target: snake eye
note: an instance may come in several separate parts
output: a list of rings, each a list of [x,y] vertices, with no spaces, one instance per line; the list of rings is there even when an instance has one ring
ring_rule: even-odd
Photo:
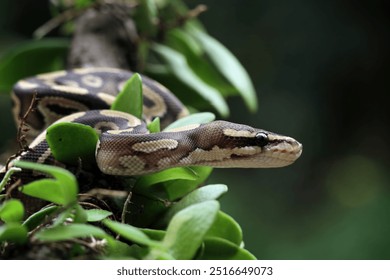
[[[257,144],[258,145],[261,147],[263,147],[269,143],[268,135],[266,133],[260,132],[255,135],[255,136]]]

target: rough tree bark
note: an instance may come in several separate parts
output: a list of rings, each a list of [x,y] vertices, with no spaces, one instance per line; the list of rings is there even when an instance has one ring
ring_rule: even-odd
[[[76,29],[72,41],[67,63],[67,68],[86,67],[110,67],[126,69],[135,71],[138,69],[137,56],[138,36],[134,22],[129,16],[132,8],[131,6],[115,3],[117,4],[108,4],[89,9],[81,16],[76,20]]]

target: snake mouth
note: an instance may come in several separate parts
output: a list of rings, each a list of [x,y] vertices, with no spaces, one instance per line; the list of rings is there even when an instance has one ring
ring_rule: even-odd
[[[265,148],[261,157],[261,158],[264,163],[264,167],[281,167],[289,165],[293,163],[301,156],[303,149],[303,145],[294,139],[289,137],[286,141],[283,141]]]

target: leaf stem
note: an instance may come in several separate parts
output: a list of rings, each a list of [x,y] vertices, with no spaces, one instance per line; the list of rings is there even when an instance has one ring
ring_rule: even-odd
[[[22,169],[17,167],[13,167],[9,168],[7,172],[5,174],[3,179],[0,183],[0,192],[2,191],[5,186],[12,175],[13,173],[22,171]]]

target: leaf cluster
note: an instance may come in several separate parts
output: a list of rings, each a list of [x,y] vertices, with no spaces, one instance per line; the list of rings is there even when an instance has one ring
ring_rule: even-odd
[[[24,205],[17,199],[6,199],[0,206],[0,219],[3,223],[0,227],[0,243],[5,251],[11,244],[14,251],[24,245],[49,244],[53,245],[65,242],[72,245],[68,258],[76,258],[82,256],[86,249],[92,248],[95,252],[94,258],[115,259],[119,258],[124,259],[254,259],[254,256],[242,247],[242,232],[238,224],[228,215],[221,211],[217,199],[228,190],[225,185],[208,185],[198,188],[192,183],[193,189],[183,196],[183,190],[178,188],[181,184],[186,185],[187,181],[193,182],[199,180],[198,174],[194,171],[184,170],[169,170],[138,179],[132,195],[135,197],[147,191],[147,196],[143,197],[145,203],[144,208],[148,213],[142,217],[142,223],[148,223],[145,219],[154,220],[152,216],[158,214],[159,218],[153,226],[147,227],[136,226],[115,221],[111,212],[97,208],[87,209],[78,195],[78,184],[73,174],[62,168],[21,161],[13,163],[16,167],[31,169],[49,174],[52,178],[38,180],[21,187],[21,192],[27,195],[44,200],[51,203],[25,219]],[[168,195],[177,199],[165,201],[168,206],[154,205],[156,192],[154,188],[158,184],[163,185]],[[134,220],[134,224],[141,223]]]

